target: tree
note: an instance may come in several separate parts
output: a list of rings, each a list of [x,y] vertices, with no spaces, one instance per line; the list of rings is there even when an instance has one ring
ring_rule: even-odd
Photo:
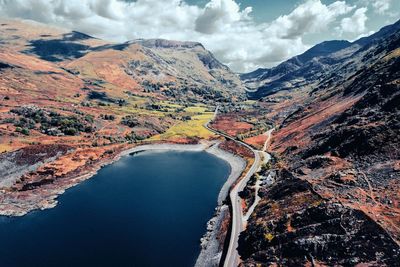
[[[69,135],[75,135],[77,134],[77,130],[75,128],[69,127],[70,128],[66,128],[64,131],[64,134]]]
[[[18,127],[17,126],[15,131],[25,135],[29,135],[30,133],[29,129],[24,127],[25,128]]]
[[[25,135],[29,135],[30,133],[29,129],[27,128],[22,128],[22,129],[21,133]]]

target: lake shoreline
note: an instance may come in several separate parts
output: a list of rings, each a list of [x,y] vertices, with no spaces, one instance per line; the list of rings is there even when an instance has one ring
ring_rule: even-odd
[[[132,153],[143,151],[154,151],[159,150],[166,151],[170,150],[183,151],[205,151],[229,163],[231,170],[230,174],[219,194],[218,199],[218,206],[226,197],[230,186],[240,175],[245,162],[241,157],[237,156],[218,148],[218,142],[203,141],[197,144],[185,144],[163,143],[141,145],[123,150],[111,159],[105,160],[94,166],[89,171],[85,170],[71,177],[56,180],[55,183],[43,186],[37,193],[34,189],[30,192],[22,192],[15,198],[10,197],[14,192],[7,192],[9,198],[9,202],[3,202],[0,207],[0,216],[18,217],[23,216],[31,212],[38,210],[43,210],[56,207],[58,195],[61,195],[68,189],[75,186],[97,174],[100,169],[115,162]]]
[[[203,141],[197,144],[181,144],[167,143],[149,144],[141,145],[123,150],[111,159],[103,162],[93,167],[93,170],[83,174],[79,174],[69,179],[67,183],[63,183],[58,185],[49,185],[46,191],[47,195],[39,195],[33,200],[28,199],[26,204],[20,199],[21,203],[12,203],[15,205],[8,208],[1,207],[0,216],[17,217],[23,216],[31,212],[54,208],[58,205],[58,197],[67,190],[91,178],[97,174],[99,170],[106,166],[114,163],[118,161],[122,158],[134,153],[151,153],[159,151],[204,151],[228,163],[230,167],[229,175],[218,194],[217,203],[213,217],[209,220],[204,230],[205,233],[199,242],[201,241],[201,250],[196,262],[196,266],[207,266],[214,265],[218,262],[222,252],[220,251],[221,245],[218,239],[221,224],[226,216],[227,208],[223,203],[228,195],[230,188],[240,176],[246,166],[246,161],[242,158],[218,147],[220,143],[218,142]]]

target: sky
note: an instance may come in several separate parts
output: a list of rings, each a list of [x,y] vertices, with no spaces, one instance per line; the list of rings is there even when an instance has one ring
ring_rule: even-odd
[[[0,0],[0,17],[27,19],[82,32],[102,39],[119,42],[142,38],[161,38],[175,40],[200,42],[222,62],[237,72],[248,72],[261,67],[272,67],[289,58],[303,52],[314,45],[327,40],[353,40],[371,34],[384,26],[395,22],[400,19],[400,0],[233,0]]]

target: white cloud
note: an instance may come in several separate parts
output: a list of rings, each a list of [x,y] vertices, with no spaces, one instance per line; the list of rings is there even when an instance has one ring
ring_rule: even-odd
[[[357,9],[351,17],[343,18],[341,21],[340,27],[340,31],[343,33],[349,33],[358,34],[363,33],[367,30],[365,24],[368,18],[366,14],[367,10],[368,9],[364,7],[362,8]]]
[[[185,3],[183,0],[139,0],[129,3],[117,0],[0,0],[0,16],[16,17],[35,20],[41,22],[68,28],[106,39],[121,41],[139,38],[159,38],[198,41],[204,44],[206,48],[212,51],[218,59],[236,71],[248,71],[261,66],[270,66],[304,51],[308,46],[304,44],[303,39],[305,34],[329,31],[333,23],[337,22],[356,8],[343,1],[337,1],[327,5],[318,0],[308,0],[299,5],[289,14],[281,16],[269,23],[256,23],[251,16],[251,7],[242,8],[233,0],[210,0],[203,8]],[[362,16],[366,13],[358,14],[359,18],[352,18],[357,14],[358,9],[355,14],[343,22],[345,28],[349,30],[348,22],[355,20],[359,25],[365,27]]]
[[[216,32],[221,31],[225,28],[225,25],[230,25],[241,21],[250,19],[248,16],[252,11],[251,7],[247,7],[242,13],[238,4],[234,1],[213,0],[206,4],[204,9],[201,13],[196,19],[195,24],[195,30],[201,33],[211,34]]]
[[[274,22],[272,26],[277,28],[281,37],[290,38],[300,37],[305,33],[322,31],[323,30],[338,17],[348,13],[356,7],[352,6],[348,6],[344,1],[337,1],[329,5],[324,5],[318,0],[310,0],[299,6],[291,13],[288,15],[281,16]]]
[[[374,11],[379,14],[383,14],[390,9],[391,1],[392,0],[374,0],[372,3],[373,8],[374,6]]]

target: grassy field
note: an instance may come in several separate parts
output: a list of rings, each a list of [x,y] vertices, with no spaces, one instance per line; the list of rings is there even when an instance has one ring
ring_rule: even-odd
[[[189,107],[185,108],[185,112],[196,113],[204,113],[206,112],[206,108],[201,106],[191,106],[193,107]]]
[[[192,116],[191,120],[180,122],[176,124],[170,128],[164,133],[159,135],[154,136],[148,140],[154,141],[171,140],[175,140],[185,138],[193,138],[206,139],[210,138],[214,136],[214,134],[206,129],[203,124],[207,123],[213,116],[213,112],[208,112],[203,114],[199,115]]]

